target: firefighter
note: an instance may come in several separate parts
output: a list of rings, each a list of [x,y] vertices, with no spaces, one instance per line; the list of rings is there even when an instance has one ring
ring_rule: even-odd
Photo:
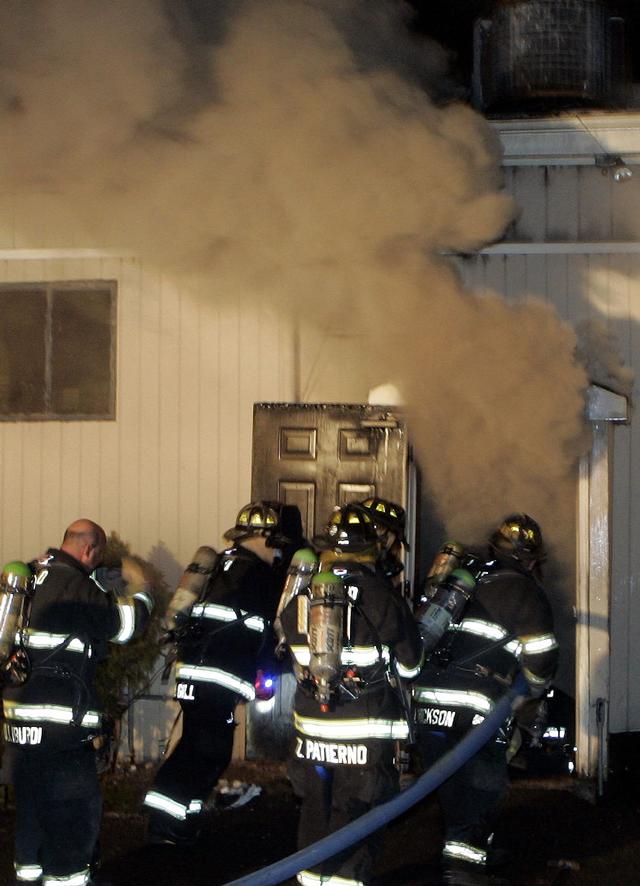
[[[421,636],[408,606],[377,564],[380,553],[378,537],[367,512],[349,504],[333,513],[325,534],[313,540],[320,551],[320,570],[313,577],[308,591],[291,600],[281,614],[283,630],[293,659],[297,682],[294,704],[295,743],[291,763],[292,783],[302,799],[297,841],[300,849],[336,831],[393,795],[398,789],[398,772],[393,760],[396,741],[408,737],[409,727],[399,695],[399,677],[410,679],[418,674],[422,657]],[[376,835],[313,868],[297,874],[300,884],[369,884],[380,836]]]
[[[456,571],[451,586],[459,601],[461,589],[468,598],[459,618],[451,623],[435,650],[427,658],[424,668],[411,688],[416,706],[418,742],[424,765],[428,767],[455,745],[468,730],[481,723],[519,672],[525,677],[531,697],[540,697],[549,685],[556,669],[558,649],[550,606],[540,582],[540,568],[546,554],[539,525],[527,513],[507,516],[489,538],[489,559],[485,561],[472,555],[468,561],[471,571]],[[491,847],[493,828],[508,787],[507,754],[511,716],[493,738],[442,785],[438,793],[444,817],[444,842],[442,857],[444,883],[460,886],[494,882],[488,871],[501,854]],[[426,622],[430,610],[428,601],[417,615]],[[450,586],[445,581],[434,601]],[[425,638],[430,637],[430,626],[426,623]],[[515,708],[527,702],[521,698]]]
[[[256,678],[263,662],[268,664],[275,645],[272,625],[289,560],[303,540],[300,512],[297,507],[270,501],[257,501],[247,505],[240,510],[234,527],[226,532],[224,538],[232,544],[215,559],[212,548],[200,547],[187,572],[204,576],[199,595],[181,616],[178,604],[173,629],[177,644],[177,660],[175,664],[175,696],[181,707],[182,736],[158,772],[143,802],[149,811],[147,841],[185,847],[196,844],[204,824],[204,804],[231,758],[235,726],[234,711],[237,703],[252,701],[256,696]],[[182,580],[177,593],[184,599],[187,581]]]
[[[50,548],[44,556],[33,563],[35,587],[28,626],[23,639],[30,665],[28,678],[24,684],[3,689],[4,726],[3,734],[9,756],[16,801],[15,866],[17,883],[72,884],[79,886],[94,882],[91,869],[95,856],[101,816],[101,796],[96,769],[94,741],[100,734],[100,718],[93,683],[97,663],[107,655],[107,642],[125,643],[146,625],[153,605],[138,564],[125,558],[121,574],[125,581],[118,596],[100,584],[94,570],[100,565],[106,545],[105,531],[91,520],[79,519],[67,528],[60,549]]]
[[[404,567],[402,556],[403,547],[409,551],[409,546],[405,536],[406,520],[405,510],[398,504],[382,498],[371,497],[357,503],[370,517],[377,532],[380,552],[378,560],[380,568],[396,587],[402,588],[402,574]]]

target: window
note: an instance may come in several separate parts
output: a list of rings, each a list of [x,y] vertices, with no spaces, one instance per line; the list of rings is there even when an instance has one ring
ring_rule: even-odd
[[[0,290],[0,420],[115,419],[115,342],[116,284],[112,281],[75,281],[59,283],[2,284]]]

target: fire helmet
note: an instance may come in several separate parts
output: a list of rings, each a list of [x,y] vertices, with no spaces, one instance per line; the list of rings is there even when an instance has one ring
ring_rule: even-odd
[[[405,510],[398,504],[382,498],[372,497],[360,502],[356,505],[367,512],[376,526],[380,526],[392,532],[404,546],[409,548],[405,537],[406,517]]]
[[[535,561],[542,562],[546,554],[540,527],[535,520],[525,513],[519,513],[507,516],[495,531],[491,535],[489,539],[489,546],[493,553],[514,559],[527,566]]]
[[[230,541],[239,541],[250,536],[262,536],[267,538],[266,547],[285,547],[301,543],[303,539],[302,522],[300,512],[297,506],[284,504],[277,501],[262,500],[248,503],[238,513],[235,526],[224,533],[224,538]]]
[[[356,505],[350,504],[334,510],[323,533],[314,537],[314,544],[321,550],[333,550],[337,552],[354,553],[361,553],[367,551],[375,551],[378,543],[378,537],[372,519],[366,511]]]

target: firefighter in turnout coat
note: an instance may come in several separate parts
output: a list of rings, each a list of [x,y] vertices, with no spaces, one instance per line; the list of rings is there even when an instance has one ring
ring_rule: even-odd
[[[4,726],[3,733],[10,762],[16,802],[15,865],[17,883],[81,886],[91,882],[91,866],[95,856],[101,816],[101,796],[96,769],[93,739],[100,734],[100,718],[93,686],[96,664],[107,655],[107,642],[125,643],[146,625],[153,603],[144,586],[144,577],[134,561],[124,560],[120,590],[117,594],[100,583],[98,568],[107,543],[102,527],[84,518],[68,526],[60,549],[51,549],[35,564],[35,587],[28,627],[23,640],[30,663],[30,675],[24,684],[3,689]]]
[[[539,525],[527,514],[515,514],[506,518],[489,540],[491,560],[475,562],[476,587],[458,623],[452,623],[412,687],[417,716],[418,741],[424,765],[428,767],[457,743],[466,732],[483,721],[519,671],[526,679],[531,697],[539,697],[547,688],[555,672],[558,651],[550,606],[537,576],[545,552]],[[438,794],[444,817],[445,839],[442,856],[445,883],[462,886],[492,882],[486,871],[492,862],[491,837],[500,806],[508,787],[506,754],[511,724],[508,720],[492,739],[440,787]]]
[[[320,572],[314,576],[309,591],[290,601],[281,614],[282,627],[293,658],[297,684],[294,707],[295,746],[291,763],[292,781],[302,800],[297,842],[300,849],[334,832],[392,796],[398,789],[398,772],[394,764],[396,741],[408,738],[408,727],[396,685],[400,676],[409,679],[418,674],[423,656],[420,636],[409,607],[376,564],[380,551],[370,516],[361,508],[349,505],[333,513],[325,535],[314,540],[320,550]],[[369,884],[380,836],[376,835],[324,862],[319,868],[298,873],[300,884]]]
[[[201,593],[181,615],[178,603],[173,629],[177,644],[177,660],[175,666],[175,695],[181,707],[182,734],[178,743],[158,771],[143,803],[150,810],[147,835],[149,842],[189,846],[196,842],[202,832],[204,803],[231,759],[235,726],[234,711],[238,702],[251,702],[256,696],[256,677],[263,659],[269,663],[275,645],[272,627],[287,565],[292,553],[302,542],[301,516],[297,507],[269,501],[249,503],[239,512],[235,526],[224,535],[232,544],[215,559],[204,555],[214,553],[212,548],[200,548],[187,572],[204,574]],[[184,600],[186,582],[182,581],[175,595]]]

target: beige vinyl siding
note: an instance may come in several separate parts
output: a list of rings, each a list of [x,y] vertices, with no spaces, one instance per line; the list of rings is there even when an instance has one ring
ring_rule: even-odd
[[[539,297],[554,305],[560,317],[574,327],[586,319],[599,318],[616,334],[621,360],[633,370],[636,379],[631,400],[631,423],[614,429],[611,615],[611,686],[610,731],[640,731],[640,581],[640,417],[633,407],[639,397],[640,354],[640,167],[634,167],[634,177],[621,185],[602,175],[599,169],[584,166],[544,167],[522,166],[505,169],[505,183],[523,209],[504,241],[476,256],[458,261],[465,283],[478,292],[492,288],[512,302]]]
[[[249,494],[253,402],[264,400],[290,400],[293,396],[291,324],[264,306],[224,305],[221,294],[214,294],[210,303],[198,302],[171,280],[145,268],[135,258],[77,257],[73,249],[59,255],[43,250],[45,259],[1,256],[0,282],[112,279],[117,281],[117,397],[115,421],[0,422],[0,556],[29,558],[58,543],[65,526],[79,515],[89,516],[120,535],[139,554],[158,562],[172,584],[197,546],[205,542],[219,546],[221,534],[233,523],[237,511]]]

